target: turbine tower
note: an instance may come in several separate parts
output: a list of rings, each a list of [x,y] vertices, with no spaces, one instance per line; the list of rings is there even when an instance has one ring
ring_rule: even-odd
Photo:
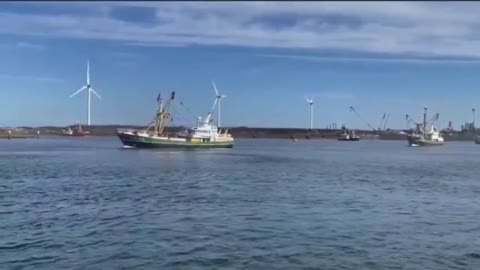
[[[305,98],[310,107],[310,130],[314,129],[313,128],[313,103],[314,105],[313,97],[311,98],[307,98],[307,97]]]
[[[217,125],[218,129],[220,127],[221,113],[221,99],[226,97],[226,95],[220,95],[213,80],[212,79],[212,84],[216,94],[216,99],[218,100],[218,104],[217,121]]]
[[[87,80],[86,85],[82,87],[70,96],[70,99],[84,90],[86,89],[88,91],[88,95],[87,114],[87,126],[90,126],[91,122],[91,92],[101,100],[102,99],[100,95],[91,87],[90,78],[90,74],[89,61],[87,61]]]

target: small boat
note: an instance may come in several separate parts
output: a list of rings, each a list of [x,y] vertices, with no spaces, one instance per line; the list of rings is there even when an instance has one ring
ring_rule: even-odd
[[[213,124],[212,113],[219,98],[216,98],[212,109],[204,120],[199,116],[196,125],[186,130],[178,132],[173,134],[165,132],[165,123],[171,119],[169,112],[175,98],[175,92],[172,92],[170,98],[164,106],[160,94],[157,99],[158,105],[157,113],[152,122],[146,130],[117,130],[117,135],[124,146],[139,148],[233,148],[234,138],[228,132],[228,128],[224,131],[220,130]],[[154,127],[154,131],[149,130]]]
[[[356,135],[354,130],[352,130],[344,129],[344,133],[340,134],[338,137],[338,141],[359,141],[360,139],[360,137]]]
[[[82,125],[80,124],[76,124],[73,129],[70,127],[69,126],[67,130],[62,130],[62,134],[60,134],[64,136],[68,136],[81,137],[86,136],[90,134],[90,132],[88,131],[83,130]]]
[[[476,144],[480,144],[480,135],[476,135],[474,138],[475,145]]]
[[[438,120],[439,114],[437,113],[431,120],[427,122],[427,109],[425,106],[424,111],[423,123],[415,123],[417,127],[412,133],[407,136],[408,144],[411,146],[438,146],[443,145],[445,141],[443,137],[439,131],[434,127],[434,123]]]

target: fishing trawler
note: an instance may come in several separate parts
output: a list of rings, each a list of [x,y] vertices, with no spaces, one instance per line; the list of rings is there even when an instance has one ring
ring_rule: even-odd
[[[83,130],[81,124],[76,124],[73,129],[70,127],[69,126],[67,130],[62,130],[62,134],[60,135],[67,136],[81,137],[89,135],[90,132],[88,131]]]
[[[416,123],[416,129],[410,134],[406,137],[410,146],[434,146],[443,145],[445,141],[443,137],[434,125],[435,122],[438,121],[439,115],[438,113],[431,119],[427,122],[427,109],[428,108],[424,107],[424,114],[422,123]]]
[[[217,126],[213,125],[212,113],[220,97],[215,99],[212,109],[203,121],[201,117],[198,117],[196,124],[191,128],[172,134],[165,131],[166,122],[172,118],[169,112],[172,107],[176,92],[172,92],[170,98],[164,106],[160,95],[157,98],[158,107],[156,115],[149,126],[144,130],[117,130],[117,135],[125,147],[138,148],[233,148],[234,138],[228,133],[228,129],[223,130],[218,130]],[[150,131],[153,127],[154,131]]]
[[[344,129],[344,132],[337,137],[338,141],[359,141],[360,139],[360,137],[356,135],[354,130],[352,130]]]

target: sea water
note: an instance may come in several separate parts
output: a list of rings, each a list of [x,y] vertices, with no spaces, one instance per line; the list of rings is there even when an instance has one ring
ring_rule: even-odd
[[[40,139],[0,140],[0,269],[306,269],[480,269],[480,147],[472,142],[448,142],[442,147],[410,148],[405,141],[375,141],[341,142],[330,140],[288,140],[238,139],[233,149],[165,150],[124,149],[116,137],[64,138],[44,137]]]

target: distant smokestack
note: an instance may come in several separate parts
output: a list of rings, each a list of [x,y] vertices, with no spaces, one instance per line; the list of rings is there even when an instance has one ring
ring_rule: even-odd
[[[475,108],[472,108],[473,120],[473,130],[475,130],[475,122],[476,120],[475,117],[476,119]]]

